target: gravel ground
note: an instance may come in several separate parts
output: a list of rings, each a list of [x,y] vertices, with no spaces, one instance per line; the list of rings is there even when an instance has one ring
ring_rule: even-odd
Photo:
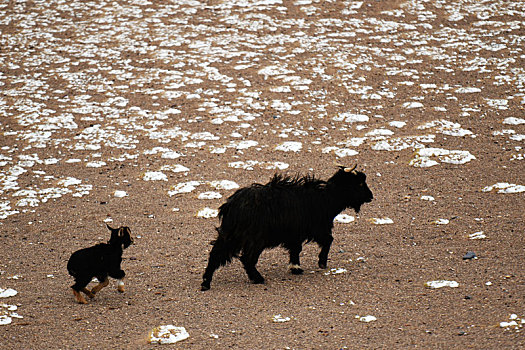
[[[525,290],[523,221],[525,113],[525,2],[500,0],[394,1],[243,0],[239,1],[34,1],[1,1],[0,7],[0,349],[146,349],[166,346],[148,343],[150,331],[165,324],[185,328],[190,337],[168,348],[195,349],[287,349],[434,348],[513,349],[524,348]],[[263,252],[257,268],[266,279],[265,285],[251,285],[238,260],[216,272],[211,291],[200,292],[200,284],[217,223],[216,210],[237,187],[267,182],[274,173],[312,174],[325,180],[335,172],[334,160],[364,171],[375,198],[358,213],[344,212],[334,224],[334,238],[327,270],[317,269],[318,246],[306,245],[301,256],[304,275],[290,275],[285,252],[280,248]],[[73,282],[65,267],[71,252],[110,239],[105,224],[130,226],[136,242],[124,252],[123,267],[127,274],[125,294],[118,293],[114,281],[85,306],[77,304],[69,287]],[[429,288],[432,281],[447,281],[442,288]],[[475,252],[476,259],[463,259],[468,252]]]

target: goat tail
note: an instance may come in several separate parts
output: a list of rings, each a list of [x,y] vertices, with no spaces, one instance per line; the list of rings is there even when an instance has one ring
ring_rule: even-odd
[[[201,290],[206,290],[210,289],[210,284],[213,277],[214,272],[220,267],[226,265],[232,261],[233,257],[238,256],[240,249],[238,246],[231,241],[227,240],[221,233],[220,229],[218,229],[219,235],[216,240],[212,242],[213,247],[209,255],[208,265],[207,266],[203,276],[203,281],[201,285]]]
[[[217,266],[223,266],[231,262],[234,257],[238,257],[241,248],[237,242],[228,239],[221,234],[220,228],[216,228],[220,235],[215,240],[210,243],[213,245],[212,251],[210,253],[210,258],[213,256],[216,260]]]

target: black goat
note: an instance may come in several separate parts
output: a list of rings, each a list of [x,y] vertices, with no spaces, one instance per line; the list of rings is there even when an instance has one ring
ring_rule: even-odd
[[[326,268],[329,250],[333,240],[332,231],[334,217],[347,208],[352,208],[358,213],[362,204],[369,202],[374,198],[366,183],[366,174],[340,165],[338,170],[327,182],[310,176],[290,178],[275,174],[267,185],[256,184],[237,190],[219,209],[220,227],[217,228],[218,236],[212,243],[213,247],[209,255],[209,261],[202,279],[201,290],[208,290],[215,270],[231,261],[233,257],[239,257],[252,283],[264,283],[264,279],[255,267],[261,253],[265,249],[281,246],[289,251],[291,274],[302,274],[299,257],[303,242],[315,241],[321,248],[318,262],[319,268]]]
[[[71,286],[74,295],[78,303],[85,304],[87,303],[85,299],[80,292],[84,293],[91,298],[103,288],[109,284],[108,276],[118,279],[118,292],[124,292],[124,281],[125,273],[120,266],[122,259],[123,250],[133,243],[130,228],[123,226],[115,229],[106,224],[107,228],[111,231],[111,236],[108,243],[101,243],[91,247],[82,249],[77,251],[72,254],[68,262],[67,267],[69,274],[75,278],[75,284]],[[86,287],[95,276],[99,282],[90,292]]]

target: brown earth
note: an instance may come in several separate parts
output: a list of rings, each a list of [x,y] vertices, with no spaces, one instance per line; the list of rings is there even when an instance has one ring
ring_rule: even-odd
[[[366,1],[359,8],[356,2],[302,1],[243,1],[251,6],[235,6],[219,1],[199,3],[58,2],[5,2],[2,12],[0,120],[1,200],[19,212],[0,220],[0,288],[13,288],[19,293],[0,302],[18,306],[20,318],[0,327],[1,349],[143,349],[164,347],[148,343],[148,333],[155,327],[169,324],[185,327],[191,337],[168,348],[193,349],[298,349],[427,348],[519,349],[525,347],[525,339],[520,329],[499,327],[512,313],[525,320],[525,247],[523,235],[523,194],[481,190],[500,181],[524,186],[523,140],[494,132],[512,128],[517,135],[525,133],[525,125],[502,124],[507,117],[524,118],[524,3],[493,0],[493,5],[469,1],[436,2]],[[306,244],[301,257],[305,275],[295,276],[287,271],[287,256],[281,248],[264,252],[257,267],[266,280],[265,285],[251,285],[238,260],[216,272],[210,291],[200,292],[200,282],[218,221],[195,216],[204,207],[217,208],[233,190],[219,190],[222,199],[198,200],[197,194],[211,190],[206,181],[231,180],[242,186],[267,181],[275,171],[256,164],[251,171],[228,166],[230,162],[251,160],[289,163],[288,173],[312,173],[325,180],[334,172],[333,161],[359,164],[375,197],[350,224],[336,223],[328,268],[345,268],[347,273],[331,274],[317,268],[318,246]],[[75,304],[65,263],[73,251],[108,240],[107,219],[114,225],[127,225],[138,238],[124,253],[123,269],[127,272],[126,293],[119,294],[113,282],[86,305]],[[42,159],[58,159],[57,164],[36,163],[16,179],[18,188],[37,190],[56,186],[59,179],[73,177],[93,186],[89,193],[75,198],[70,192],[32,207],[15,204],[23,195],[8,188],[6,178],[26,154]],[[452,164],[432,156],[438,164],[429,168],[409,165],[419,145],[393,152],[373,149],[377,141],[433,134],[435,140],[422,146],[468,151],[476,158],[464,164]],[[423,123],[444,119],[456,123],[476,137],[449,135],[435,128],[421,129]],[[175,163],[188,167],[187,172],[165,172],[168,181],[144,181],[144,174]],[[178,127],[188,135],[170,137],[167,143],[153,137],[152,122],[156,120],[159,133]],[[47,116],[62,116],[71,113],[77,127],[38,128],[56,124]],[[194,192],[168,195],[174,185],[190,181],[202,181]],[[437,280],[458,281],[458,288],[426,289],[425,282]],[[356,156],[338,157],[322,149],[333,146],[358,150]],[[368,115],[369,120],[357,123],[341,121],[334,117],[346,113]],[[281,152],[274,148],[286,141],[302,142],[300,152]],[[172,160],[149,151],[164,146],[183,155]],[[258,71],[273,65],[295,72],[266,76]],[[231,116],[237,109],[246,112],[231,122],[211,123],[212,119]],[[95,139],[84,133],[97,123],[106,133]],[[230,145],[241,140],[257,140],[257,146],[244,149]],[[388,128],[396,134],[375,138],[367,132]],[[165,119],[157,116],[168,107],[182,111]],[[216,79],[205,67],[212,67],[233,80]],[[288,75],[310,80],[296,89]],[[392,218],[393,224],[375,225],[370,218]],[[51,130],[51,138],[31,138],[38,131]],[[303,103],[283,110],[274,101]],[[163,80],[171,70],[180,72],[180,80]],[[365,142],[353,148],[348,140],[362,136]],[[482,230],[488,238],[475,240],[468,235]],[[77,146],[83,143],[102,145],[95,151]],[[400,130],[388,125],[393,120],[407,122]],[[209,103],[234,109],[217,113]],[[275,315],[291,318],[287,323],[272,322]],[[463,86],[481,89],[473,93],[457,92]],[[462,260],[467,251],[475,252],[478,259]],[[358,318],[372,314],[378,320],[367,323]],[[218,139],[193,136],[206,130]],[[128,197],[115,198],[115,190],[126,190]],[[422,102],[421,108],[407,108],[406,102]],[[504,42],[504,47],[490,51],[486,46]],[[86,166],[90,161],[105,161],[101,167]],[[131,142],[120,141],[115,130],[130,138]],[[128,100],[125,105],[115,104],[115,96]],[[437,219],[450,219],[448,225],[435,225]],[[421,195],[432,195],[435,201],[421,201]],[[271,88],[291,85],[286,93]],[[225,147],[225,153],[212,153],[212,148]],[[492,101],[508,101],[499,109]],[[184,93],[169,97],[164,90]],[[437,84],[428,91],[420,84]],[[73,109],[93,108],[87,113]]]

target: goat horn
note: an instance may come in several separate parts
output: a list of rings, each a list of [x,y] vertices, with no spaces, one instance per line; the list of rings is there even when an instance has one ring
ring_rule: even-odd
[[[341,164],[336,161],[334,161],[334,164],[336,167],[345,168],[345,166]]]
[[[344,170],[346,172],[353,172],[357,167],[357,163],[353,168],[349,169],[351,168],[346,168],[345,166]]]

